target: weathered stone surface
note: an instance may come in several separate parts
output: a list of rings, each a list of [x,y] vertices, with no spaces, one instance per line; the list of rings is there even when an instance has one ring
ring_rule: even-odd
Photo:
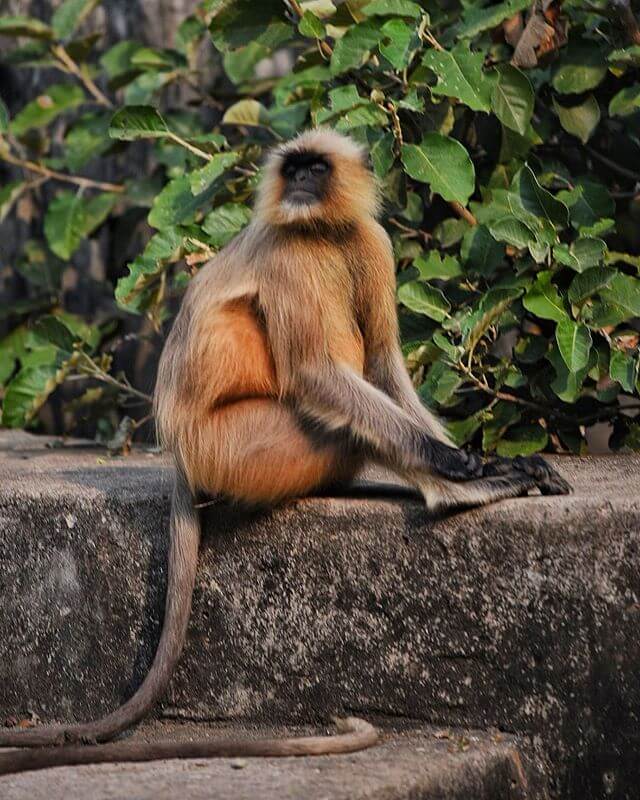
[[[530,800],[543,797],[527,778],[513,737],[470,732],[453,733],[446,739],[435,739],[443,733],[432,728],[390,733],[384,743],[374,749],[351,755],[310,758],[232,760],[228,759],[175,761],[145,764],[107,765],[53,769],[40,772],[0,777],[0,796],[5,800],[75,800],[81,798],[104,800],[123,798],[139,800],[168,800],[173,798],[243,800],[407,800]],[[137,738],[174,738],[237,735],[280,736],[291,732],[282,730],[243,730],[189,725],[179,727],[157,723],[150,728],[136,733]]]
[[[441,519],[432,519],[416,501],[391,497],[374,499],[320,498],[302,500],[268,513],[242,514],[217,504],[205,510],[206,531],[188,646],[165,702],[166,710],[198,718],[321,721],[333,712],[375,713],[478,728],[495,727],[528,735],[550,755],[559,797],[636,797],[640,770],[635,754],[639,738],[640,683],[637,676],[640,653],[640,504],[637,456],[556,460],[559,469],[577,488],[572,497],[519,499]],[[44,450],[4,451],[0,470],[0,714],[36,712],[43,718],[88,718],[115,706],[133,690],[151,660],[161,618],[170,474],[157,458],[142,454],[111,462],[99,451]]]

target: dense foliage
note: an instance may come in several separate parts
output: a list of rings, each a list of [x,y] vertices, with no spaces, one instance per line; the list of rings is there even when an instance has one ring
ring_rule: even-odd
[[[424,401],[444,414],[456,439],[507,455],[545,450],[584,450],[586,428],[599,421],[613,422],[612,446],[640,447],[640,425],[633,421],[639,393],[638,320],[640,316],[640,207],[636,193],[640,175],[640,34],[630,2],[525,0],[349,0],[337,7],[329,0],[204,0],[179,27],[173,47],[153,48],[125,40],[100,53],[100,35],[91,29],[91,13],[100,0],[64,0],[49,21],[0,15],[0,34],[17,40],[5,59],[15,68],[54,67],[62,77],[11,115],[0,101],[0,160],[16,168],[13,179],[0,187],[0,220],[15,210],[16,199],[50,182],[57,190],[42,219],[42,240],[29,242],[15,266],[32,283],[31,297],[5,309],[14,329],[0,344],[0,379],[4,426],[32,425],[49,394],[68,379],[88,381],[85,394],[74,402],[120,405],[139,397],[125,376],[110,374],[111,356],[105,346],[118,322],[78,319],[61,307],[60,272],[104,223],[134,207],[148,208],[148,224],[156,231],[114,288],[118,309],[148,316],[160,329],[192,273],[247,224],[263,149],[309,126],[330,125],[366,143],[385,196],[384,223],[393,239],[398,267],[398,296],[407,361]],[[87,164],[113,159],[133,177],[112,185],[82,178]],[[265,59],[282,49],[292,54],[293,68],[280,78],[256,77]],[[136,173],[141,138],[152,147],[154,170],[142,179]],[[189,85],[199,102],[172,108],[176,85]]]

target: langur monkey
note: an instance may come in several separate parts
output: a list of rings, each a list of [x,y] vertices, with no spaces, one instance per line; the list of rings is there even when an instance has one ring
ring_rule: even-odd
[[[366,460],[384,465],[419,489],[430,511],[471,507],[522,495],[536,487],[546,494],[565,494],[571,488],[541,457],[483,460],[452,445],[442,425],[420,402],[403,363],[399,340],[395,293],[395,272],[390,239],[377,220],[379,192],[362,149],[348,138],[328,130],[314,130],[276,148],[268,157],[251,224],[193,277],[161,356],[155,394],[155,411],[160,440],[175,460],[176,476],[172,505],[168,583],[164,624],[154,664],[136,694],[119,709],[97,721],[16,732],[0,731],[0,746],[67,745],[0,754],[0,774],[63,764],[223,755],[293,755],[347,752],[374,745],[377,731],[361,720],[347,719],[337,736],[247,742],[115,743],[99,746],[144,718],[164,692],[184,645],[201,536],[195,498],[206,493],[248,505],[271,505],[350,480]]]

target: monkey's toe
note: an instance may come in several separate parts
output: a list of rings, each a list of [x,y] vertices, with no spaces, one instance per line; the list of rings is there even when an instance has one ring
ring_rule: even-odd
[[[572,492],[572,488],[568,482],[560,476],[558,472],[539,454],[525,457],[521,456],[515,458],[513,462],[515,468],[520,470],[531,476],[535,479],[537,485],[543,495],[554,495],[569,494]]]

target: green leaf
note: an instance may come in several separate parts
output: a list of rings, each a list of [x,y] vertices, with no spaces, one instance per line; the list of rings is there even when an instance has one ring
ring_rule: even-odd
[[[330,64],[331,75],[336,76],[355,68],[360,67],[368,58],[372,49],[379,43],[383,35],[378,25],[371,21],[365,21],[348,28],[346,32],[335,44]]]
[[[224,53],[248,45],[255,44],[261,46],[267,55],[294,35],[294,28],[283,20],[283,11],[281,0],[234,0],[220,4],[214,10],[209,28],[212,40],[216,48]]]
[[[55,37],[60,40],[65,40],[69,38],[91,12],[102,0],[64,0],[56,9],[53,14],[51,20],[51,24]]]
[[[419,18],[423,12],[422,8],[416,3],[409,0],[373,0],[360,9],[361,13],[368,17],[377,16],[391,16]]]
[[[498,241],[504,242],[519,249],[523,249],[527,247],[531,241],[535,241],[535,233],[522,222],[514,217],[505,217],[488,226],[493,237]]]
[[[591,90],[598,86],[607,75],[607,65],[602,52],[595,42],[578,41],[575,45],[573,41],[562,55],[554,73],[552,84],[555,90],[562,94],[577,94]]]
[[[467,151],[458,141],[438,133],[426,133],[420,145],[404,144],[402,148],[402,160],[407,172],[412,178],[429,184],[434,192],[441,195],[445,200],[458,202],[465,206],[475,189],[475,169]]]
[[[606,243],[601,239],[589,237],[581,237],[572,244],[571,251],[576,260],[577,264],[574,268],[577,272],[582,272],[603,262],[607,248]]]
[[[242,230],[249,222],[251,218],[251,210],[245,206],[237,203],[227,203],[218,207],[208,214],[202,226],[203,230],[207,233],[212,244],[216,247],[222,247]]]
[[[466,272],[476,273],[486,277],[492,276],[504,261],[505,251],[504,246],[496,241],[485,224],[471,227],[464,235],[461,250],[461,255]]]
[[[611,352],[609,367],[609,374],[612,380],[616,381],[621,385],[622,389],[630,393],[635,393],[635,386],[638,376],[638,360],[625,351],[616,349]]]
[[[326,31],[323,22],[314,14],[310,10],[305,10],[301,19],[298,25],[298,28],[301,35],[306,37],[320,39],[324,38]]]
[[[553,226],[565,227],[568,222],[568,210],[564,203],[557,199],[549,192],[540,185],[535,175],[529,166],[525,165],[515,178],[518,191],[518,198],[524,210],[535,217],[545,220]]]
[[[420,45],[420,41],[413,27],[408,26],[402,19],[392,19],[384,24],[381,29],[385,40],[379,44],[379,50],[382,56],[389,61],[394,68],[399,71],[408,66],[411,55]]]
[[[3,403],[2,425],[12,428],[23,427],[33,419],[48,397],[58,384],[61,378],[58,366],[53,363],[39,366],[24,368],[13,378],[7,387]]]
[[[394,143],[395,141],[393,133],[389,131],[381,131],[373,129],[367,129],[367,137],[369,145],[369,152],[375,174],[379,178],[384,178],[393,164],[395,158],[394,151]]]
[[[593,95],[589,95],[583,103],[569,107],[566,107],[557,102],[555,98],[553,100],[553,105],[561,124],[565,131],[575,136],[586,144],[599,124],[601,117],[600,107],[597,101]]]
[[[556,376],[551,383],[551,388],[558,397],[565,402],[570,403],[574,403],[580,395],[583,383],[589,367],[588,366],[574,373],[569,371],[561,355],[556,342],[553,347],[549,352],[546,357],[553,367]],[[592,351],[592,358],[595,352]]]
[[[176,227],[167,227],[150,238],[142,254],[132,262],[128,264],[129,274],[119,280],[116,289],[115,296],[119,305],[133,312],[141,311],[145,301],[145,291],[162,271],[167,263],[172,263],[182,255],[183,235]]]
[[[236,164],[240,159],[240,154],[235,152],[228,153],[220,153],[213,155],[211,159],[206,166],[189,174],[189,181],[192,193],[196,195],[204,191],[210,187],[212,183],[224,174],[228,169]]]
[[[532,424],[515,427],[510,430],[508,439],[503,439],[497,444],[496,451],[498,455],[502,457],[513,458],[517,456],[525,456],[540,452],[548,445],[548,433],[538,424]]]
[[[632,86],[624,88],[615,95],[610,102],[609,107],[609,116],[615,116],[626,117],[636,112],[640,107],[640,85],[636,84]]]
[[[104,220],[117,200],[117,195],[106,193],[100,194],[88,201],[79,194],[68,191],[62,191],[53,200],[48,207],[44,221],[44,230],[50,249],[61,259],[68,260],[77,249],[83,239],[92,233]]]
[[[576,323],[569,319],[562,319],[556,327],[556,341],[561,355],[570,372],[575,373],[587,368],[592,341],[590,331],[586,326]]]
[[[64,353],[67,357],[71,355],[74,349],[74,343],[80,339],[57,317],[52,315],[46,315],[38,319],[33,329],[34,335],[44,344],[51,344]]]
[[[608,190],[605,186],[597,181],[587,178],[581,178],[576,183],[575,188],[570,191],[563,191],[558,194],[557,199],[563,202],[569,209],[571,224],[577,228],[594,225],[603,218],[613,217],[615,210],[615,203]]]
[[[50,39],[53,35],[53,31],[49,26],[37,19],[25,16],[0,16],[0,36],[20,36],[39,39]]]
[[[132,60],[136,52],[143,47],[139,42],[129,40],[125,40],[118,43],[106,51],[100,58],[100,63],[110,80],[117,78],[135,70]]]
[[[248,98],[237,102],[229,107],[226,111],[222,119],[222,124],[230,124],[246,126],[250,127],[255,126],[269,126],[269,114],[264,106],[256,100]]]
[[[269,112],[270,125],[272,129],[281,136],[285,138],[290,138],[303,128],[308,117],[310,105],[309,101],[301,101],[282,108],[272,107]]]
[[[506,65],[500,69],[497,82],[492,92],[491,99],[492,109],[502,124],[524,136],[527,131],[532,118],[534,103],[534,93],[532,85],[524,73],[512,66]]]
[[[24,107],[13,120],[10,126],[11,131],[14,135],[19,136],[34,128],[39,128],[47,125],[63,112],[75,108],[85,101],[85,95],[81,88],[75,85],[69,84],[56,84],[48,87],[46,91]]]
[[[419,391],[420,396],[424,398],[429,405],[442,405],[448,403],[452,399],[463,380],[460,374],[439,360],[431,366]]]
[[[435,279],[447,280],[462,274],[461,266],[458,260],[452,256],[446,255],[443,258],[437,250],[431,250],[428,255],[422,254],[413,261],[413,265],[418,271],[421,279],[425,281]]]
[[[472,5],[467,5],[462,16],[462,20],[454,29],[457,38],[473,38],[484,31],[494,29],[506,19],[531,6],[530,0],[509,0],[484,8]]]
[[[537,316],[546,319],[554,320],[557,322],[561,322],[567,319],[567,312],[555,286],[551,283],[552,271],[543,271],[538,273],[536,280],[523,299],[523,304],[526,309]]]
[[[494,287],[484,294],[478,304],[476,310],[471,313],[463,320],[461,325],[465,352],[473,351],[478,343],[491,326],[495,324],[516,298],[522,294],[522,289],[518,287]]]
[[[64,140],[65,148],[65,161],[71,171],[77,171],[94,158],[98,157],[106,152],[114,144],[109,137],[109,128],[110,114],[103,112],[91,112],[80,117],[67,132]]]
[[[521,413],[518,406],[513,403],[505,401],[498,401],[492,410],[491,418],[484,423],[483,428],[483,433],[482,448],[484,452],[490,452],[495,449],[496,445],[504,435],[508,428],[520,421],[521,417]]]
[[[150,212],[148,216],[148,222],[152,227],[161,230],[168,226],[193,222],[197,211],[212,199],[217,190],[216,183],[212,184],[202,192],[194,195],[192,191],[189,176],[183,175],[170,181],[155,198]]]
[[[108,133],[111,138],[130,141],[147,138],[164,138],[169,132],[167,124],[154,107],[144,106],[126,106],[115,113],[110,122]]]
[[[429,49],[423,56],[422,63],[436,74],[438,81],[437,85],[430,88],[433,94],[456,98],[473,110],[489,112],[491,108],[492,83],[484,74],[482,68],[484,57],[482,53],[473,53],[465,43],[458,43],[452,51]]]
[[[439,322],[443,321],[448,315],[450,305],[443,293],[434,287],[419,281],[410,281],[399,287],[398,294],[399,300],[413,312],[424,315]]]
[[[573,304],[579,304],[608,286],[611,282],[617,273],[617,270],[609,267],[594,267],[586,270],[580,274],[576,275],[569,288],[568,295],[569,301]]]
[[[640,280],[618,271],[618,274],[613,278],[608,287],[601,291],[600,295],[604,301],[612,304],[627,312],[628,318],[640,316]]]
[[[10,119],[8,109],[0,97],[0,134],[8,132],[9,126],[9,121]]]

